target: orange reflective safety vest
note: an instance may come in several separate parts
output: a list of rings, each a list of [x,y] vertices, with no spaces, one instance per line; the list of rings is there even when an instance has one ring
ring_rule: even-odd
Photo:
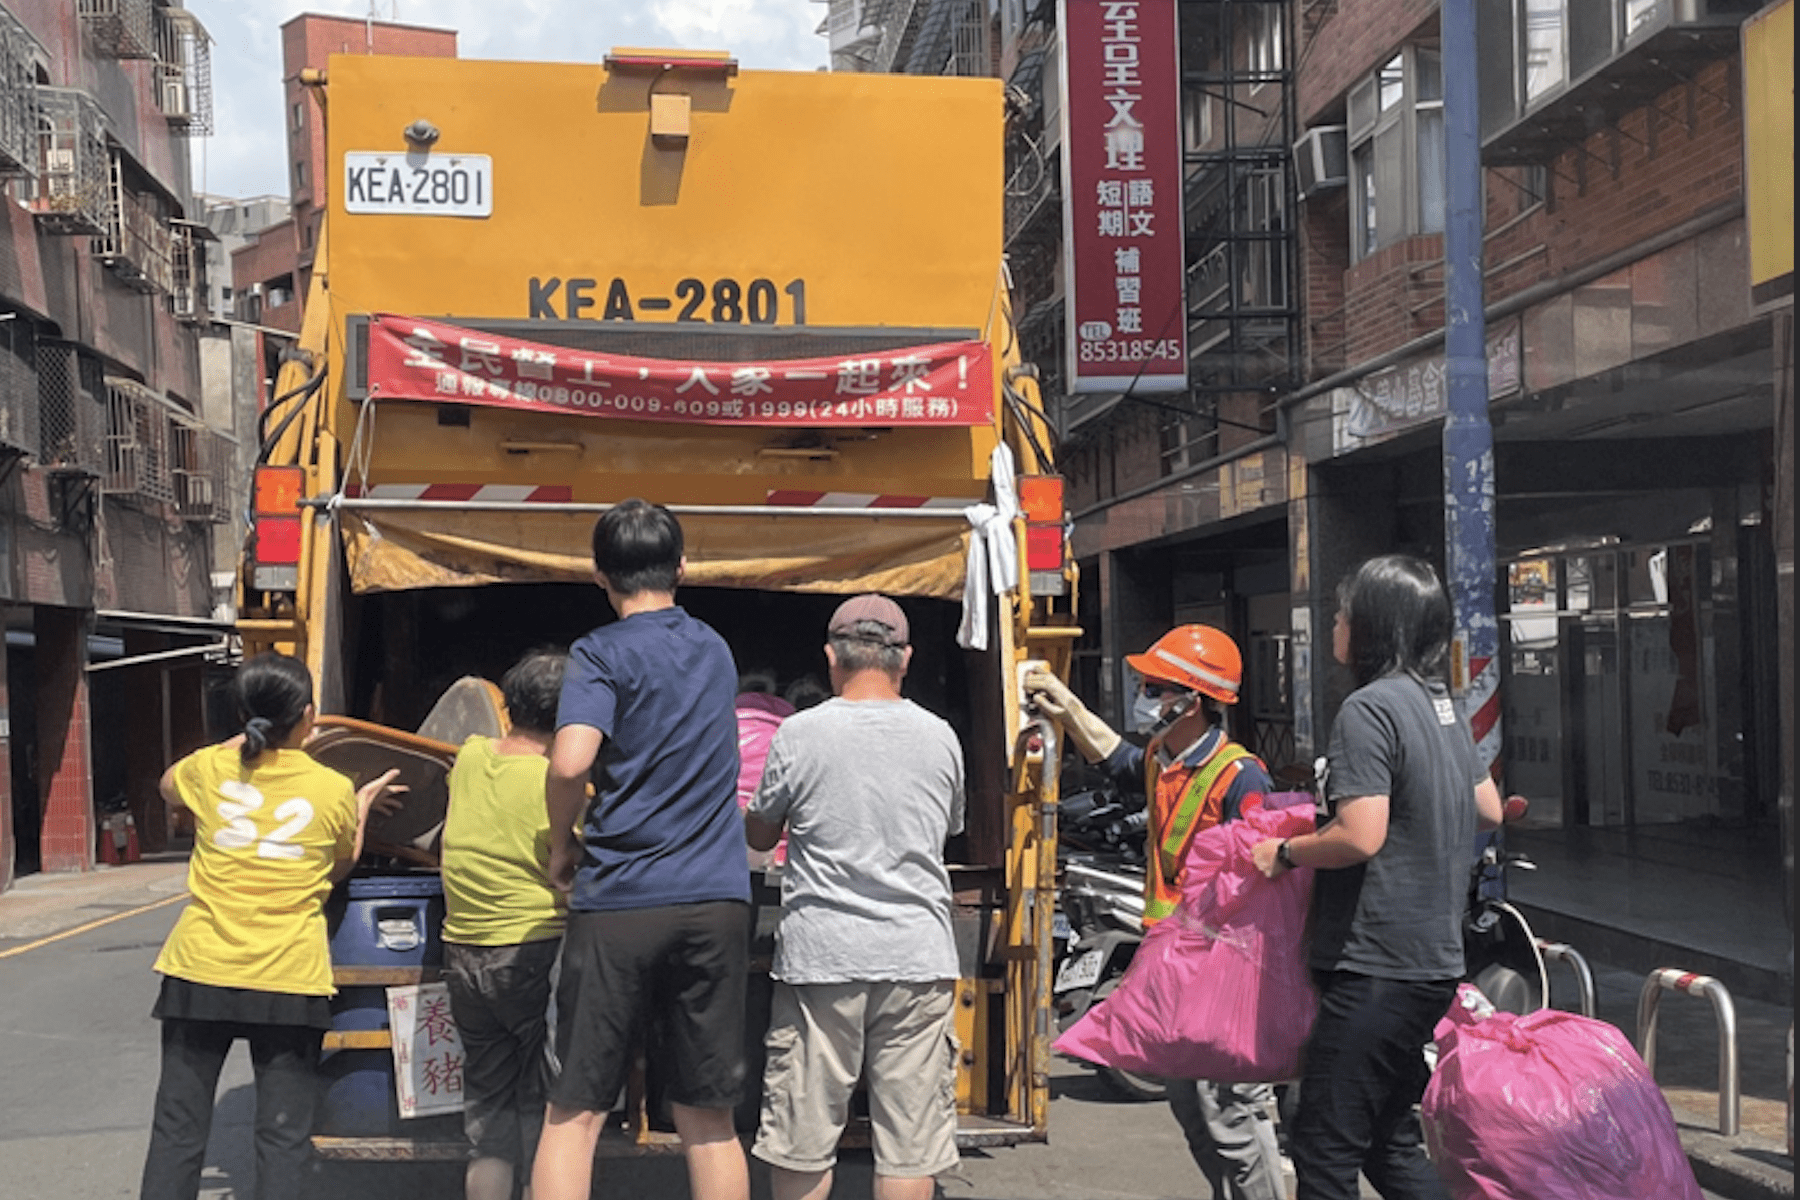
[[[1257,761],[1246,748],[1222,738],[1219,746],[1201,763],[1191,766],[1176,762],[1162,768],[1153,752],[1146,755],[1146,795],[1151,798],[1150,817],[1146,847],[1148,862],[1145,878],[1144,925],[1151,925],[1172,913],[1180,900],[1180,880],[1188,850],[1195,833],[1220,823],[1224,815],[1224,801],[1245,761]]]

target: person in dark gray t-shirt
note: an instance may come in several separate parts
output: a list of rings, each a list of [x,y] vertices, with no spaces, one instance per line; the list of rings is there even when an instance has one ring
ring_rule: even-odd
[[[1450,602],[1433,568],[1418,558],[1391,554],[1364,562],[1341,587],[1332,655],[1353,670],[1358,686],[1338,713],[1330,741],[1327,798],[1332,817],[1314,833],[1256,846],[1256,865],[1271,877],[1296,864],[1315,868],[1311,962],[1321,1003],[1308,1049],[1290,1142],[1298,1178],[1297,1200],[1355,1200],[1360,1171],[1386,1200],[1445,1200],[1447,1193],[1425,1153],[1415,1108],[1429,1075],[1421,1054],[1464,972],[1460,923],[1476,828],[1497,828],[1502,812],[1499,790],[1481,767],[1469,730],[1441,681],[1451,633]]]

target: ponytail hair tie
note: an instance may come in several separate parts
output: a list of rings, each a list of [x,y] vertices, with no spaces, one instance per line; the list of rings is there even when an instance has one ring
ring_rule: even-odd
[[[259,755],[268,748],[275,728],[274,722],[264,717],[251,717],[244,725],[244,742],[241,748],[241,758],[247,763]]]

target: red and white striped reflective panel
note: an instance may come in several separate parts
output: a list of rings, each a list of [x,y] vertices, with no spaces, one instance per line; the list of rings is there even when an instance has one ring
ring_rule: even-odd
[[[571,502],[573,488],[569,485],[409,483],[405,484],[379,484],[366,488],[350,482],[345,488],[346,497],[355,498],[437,501],[520,502]]]
[[[765,503],[770,506],[805,507],[913,509],[926,508],[960,509],[977,502],[971,499],[950,497],[929,497],[914,495],[834,492],[792,489],[769,490]]]

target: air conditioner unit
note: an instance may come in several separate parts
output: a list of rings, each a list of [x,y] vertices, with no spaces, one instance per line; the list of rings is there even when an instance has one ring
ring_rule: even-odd
[[[161,99],[161,108],[164,116],[173,119],[188,119],[191,115],[189,107],[186,81],[181,77],[170,76],[162,78]]]
[[[1348,168],[1347,131],[1345,125],[1311,127],[1294,148],[1296,170],[1300,194],[1303,198],[1327,190],[1347,184]]]

